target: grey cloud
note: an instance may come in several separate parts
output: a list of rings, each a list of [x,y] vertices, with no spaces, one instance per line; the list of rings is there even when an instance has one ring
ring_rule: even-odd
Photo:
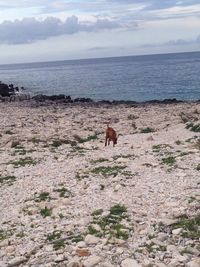
[[[76,16],[72,16],[67,18],[64,22],[57,18],[49,17],[42,21],[39,21],[34,18],[26,18],[22,20],[17,20],[13,22],[9,21],[5,21],[0,24],[0,43],[15,44],[31,43],[40,40],[44,40],[50,37],[60,36],[61,35],[72,34],[83,31],[90,32],[109,29],[115,29],[123,27],[119,22],[106,19],[97,19],[96,22],[80,22]]]

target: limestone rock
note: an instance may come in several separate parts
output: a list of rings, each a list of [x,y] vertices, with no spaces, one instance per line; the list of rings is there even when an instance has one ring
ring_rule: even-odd
[[[85,238],[85,243],[89,245],[93,245],[98,243],[99,242],[99,238],[95,236],[88,234]]]
[[[91,267],[95,266],[99,263],[101,262],[101,257],[97,256],[90,256],[88,259],[83,262],[84,267]]]
[[[188,262],[186,266],[189,267],[200,267],[200,259],[198,259],[200,258],[196,259],[190,262]]]
[[[22,256],[23,257],[17,257],[13,259],[8,262],[8,267],[11,267],[18,266],[23,263],[27,261],[27,258]]]
[[[175,235],[179,235],[183,230],[183,228],[178,228],[173,230],[172,229],[172,234]]]
[[[121,264],[121,267],[140,267],[142,266],[138,264],[136,260],[128,258],[124,260],[123,260]]]

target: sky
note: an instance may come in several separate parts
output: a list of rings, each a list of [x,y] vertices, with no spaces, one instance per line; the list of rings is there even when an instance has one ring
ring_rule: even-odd
[[[147,54],[200,51],[200,0],[86,0],[0,0],[0,64],[46,61],[105,57]]]

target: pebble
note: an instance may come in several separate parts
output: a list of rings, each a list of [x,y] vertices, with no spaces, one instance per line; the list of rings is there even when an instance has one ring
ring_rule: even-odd
[[[102,259],[100,258],[102,257],[96,256],[90,256],[87,260],[83,261],[83,263],[84,267],[91,267],[95,266],[99,263],[100,263]]]
[[[18,266],[23,263],[27,261],[27,258],[25,257],[17,257],[13,259],[8,262],[8,267],[11,267]]]
[[[175,235],[179,235],[183,230],[183,228],[178,228],[173,230],[172,229],[172,234]]]
[[[189,267],[200,267],[200,258],[196,259],[192,261],[188,262],[186,266]]]
[[[121,267],[140,267],[142,266],[138,264],[136,260],[128,258],[124,260],[123,260],[121,264]]]
[[[98,237],[88,234],[85,238],[85,243],[88,245],[94,245],[98,243],[100,239]]]

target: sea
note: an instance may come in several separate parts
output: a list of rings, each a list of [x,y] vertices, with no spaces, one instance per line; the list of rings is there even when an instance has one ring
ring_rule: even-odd
[[[69,95],[73,98],[81,97],[96,100],[130,100],[139,102],[153,100],[161,100],[175,98],[178,100],[200,100],[200,52],[191,52],[189,53],[181,53],[153,55],[133,56],[74,60],[69,60],[49,62],[32,63],[5,65],[0,65],[0,81],[17,86],[25,88],[27,93],[34,95],[42,94],[49,95],[57,95],[62,94]]]

